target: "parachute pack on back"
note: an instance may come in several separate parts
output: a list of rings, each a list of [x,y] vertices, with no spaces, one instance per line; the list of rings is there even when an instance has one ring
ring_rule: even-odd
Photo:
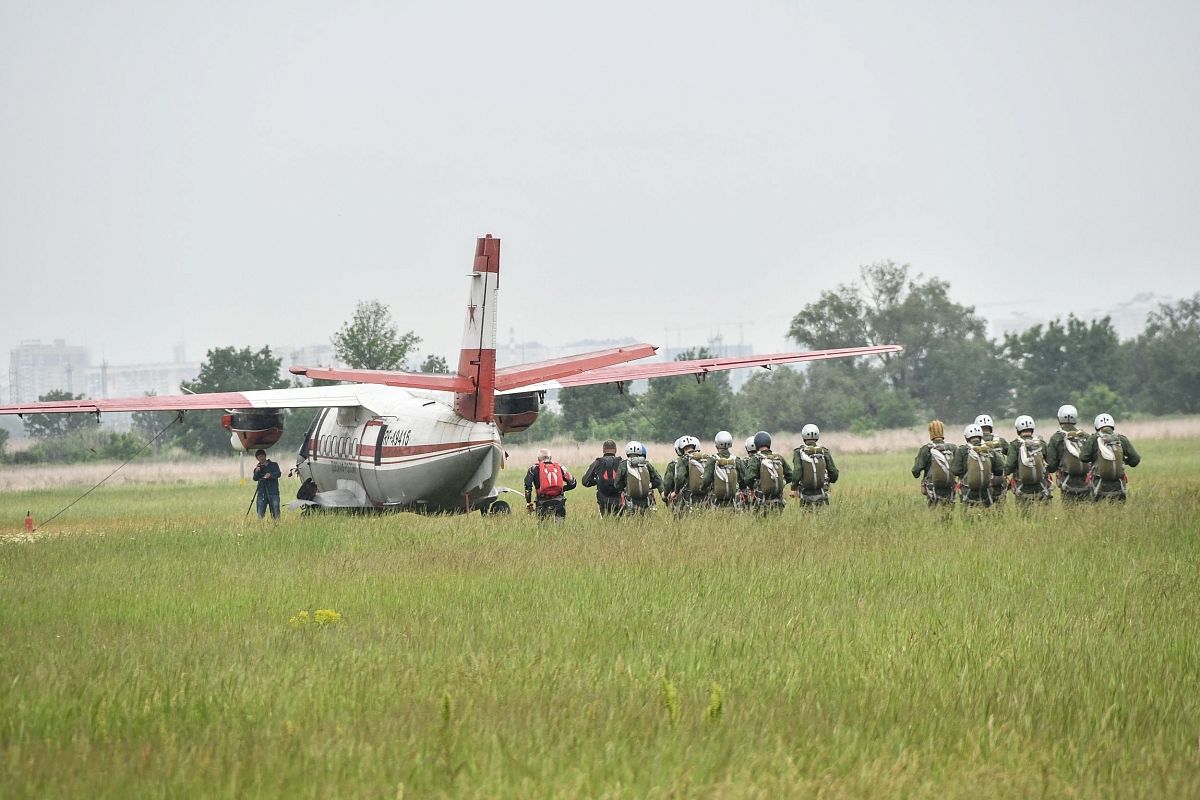
[[[737,459],[732,456],[723,456],[718,454],[713,457],[714,474],[712,489],[712,496],[719,501],[726,501],[733,500],[738,491]]]
[[[600,467],[597,473],[597,489],[600,494],[606,497],[612,497],[618,494],[616,488],[616,480],[619,466],[621,459],[614,455],[602,456]]]
[[[703,482],[704,465],[706,458],[703,454],[698,451],[694,451],[685,455],[687,475],[687,488],[689,493],[693,495],[700,495]]]
[[[559,464],[552,462],[539,462],[538,497],[551,498],[562,496],[564,489],[564,471]]]
[[[1088,470],[1088,465],[1083,462],[1080,457],[1080,452],[1086,441],[1088,435],[1082,431],[1063,431],[1063,453],[1061,461],[1061,469],[1071,476],[1078,477],[1085,475]]]
[[[1097,477],[1103,480],[1113,481],[1121,480],[1124,475],[1124,448],[1119,436],[1115,432],[1098,434],[1097,441],[1097,456],[1093,464],[1093,469]]]
[[[968,488],[973,491],[980,491],[986,488],[990,481],[992,473],[992,448],[985,443],[977,446],[968,446],[966,461],[966,467],[965,482]]]
[[[758,478],[759,490],[765,497],[779,497],[783,495],[785,481],[782,458],[778,455],[773,453],[760,453],[759,457],[759,473]]]
[[[639,456],[628,458],[627,464],[626,485],[626,492],[630,498],[639,500],[644,499],[649,495],[652,487],[650,474],[646,459]]]
[[[935,443],[931,442],[930,449],[930,467],[927,474],[931,484],[936,488],[947,489],[953,486],[954,478],[951,469],[956,447],[946,442]]]
[[[827,467],[824,449],[818,446],[806,446],[797,449],[800,459],[800,482],[804,489],[811,491],[824,491],[827,480]]]
[[[1043,483],[1046,477],[1044,442],[1036,435],[1026,439],[1020,439],[1015,443],[1009,445],[1019,444],[1017,478],[1019,483],[1029,486]]]

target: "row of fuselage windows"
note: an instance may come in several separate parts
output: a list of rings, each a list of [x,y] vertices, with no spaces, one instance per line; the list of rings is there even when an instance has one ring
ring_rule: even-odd
[[[323,435],[318,438],[316,457],[357,459],[359,439],[345,436]]]

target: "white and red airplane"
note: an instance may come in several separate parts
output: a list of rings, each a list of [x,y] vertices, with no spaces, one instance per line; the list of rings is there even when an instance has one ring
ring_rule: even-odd
[[[56,401],[0,406],[0,414],[106,412],[228,410],[223,420],[235,448],[251,451],[275,444],[282,433],[279,409],[319,408],[298,454],[297,471],[317,483],[317,504],[330,507],[393,508],[432,512],[507,511],[495,482],[506,461],[501,434],[524,430],[535,422],[546,390],[609,383],[623,390],[625,383],[639,379],[687,375],[703,380],[709,372],[894,352],[902,348],[888,345],[635,365],[627,363],[653,355],[657,347],[641,344],[496,369],[496,335],[500,240],[489,235],[477,241],[461,350],[455,375],[366,370],[290,367],[293,374],[349,382],[333,386],[115,399]]]

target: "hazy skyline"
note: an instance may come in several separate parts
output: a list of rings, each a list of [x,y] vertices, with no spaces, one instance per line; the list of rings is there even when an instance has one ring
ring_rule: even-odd
[[[213,346],[325,343],[363,298],[390,303],[400,326],[424,337],[422,351],[450,356],[457,350],[474,238],[489,232],[503,239],[499,336],[541,341],[632,336],[662,346],[666,329],[739,333],[763,352],[785,349],[790,316],[869,262],[888,258],[950,281],[954,298],[993,318],[1023,307],[1044,318],[1111,307],[1142,291],[1182,298],[1200,290],[1200,198],[1200,60],[1194,54],[1200,10],[1188,3],[1016,4],[979,9],[954,4],[614,4],[583,8],[554,4],[154,4],[19,3],[0,0],[0,269],[7,298],[0,359],[23,340],[63,338],[115,363],[166,360],[181,340],[194,360]]]

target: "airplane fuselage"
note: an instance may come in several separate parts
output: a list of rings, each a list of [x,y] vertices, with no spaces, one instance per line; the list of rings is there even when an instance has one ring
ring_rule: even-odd
[[[462,418],[448,403],[399,388],[382,386],[374,388],[363,406],[320,409],[309,431],[296,463],[301,476],[313,478],[320,493],[347,487],[341,480],[361,488],[360,507],[401,508],[438,513],[485,509],[494,497],[495,479],[504,465],[504,452],[495,422],[475,422]]]

